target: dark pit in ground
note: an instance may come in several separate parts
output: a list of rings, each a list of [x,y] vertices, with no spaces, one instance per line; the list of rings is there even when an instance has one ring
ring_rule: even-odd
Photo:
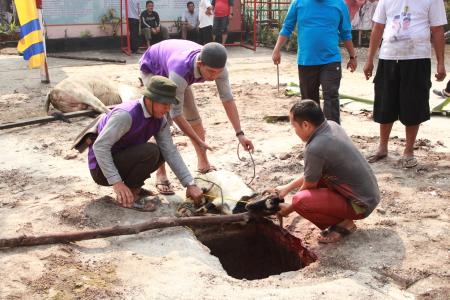
[[[315,261],[318,258],[313,253],[303,246],[301,240],[266,219],[259,219],[246,224],[232,224],[213,226],[207,228],[195,229],[194,231],[198,239],[211,250],[211,254],[218,257],[224,269],[229,276],[239,279],[253,280],[266,278],[270,276],[290,271],[297,271]]]

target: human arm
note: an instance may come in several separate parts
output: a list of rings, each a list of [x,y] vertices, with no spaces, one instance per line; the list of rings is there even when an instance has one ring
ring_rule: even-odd
[[[150,24],[147,23],[145,19],[145,11],[141,13],[140,21],[145,27],[150,28],[151,28]]]
[[[193,178],[191,174],[185,164],[181,156],[173,142],[169,128],[167,120],[160,130],[155,136],[155,139],[163,157],[177,177],[183,186],[187,188],[186,193],[187,196],[192,198],[195,204],[199,204],[202,196],[202,192],[200,188],[193,184]]]
[[[170,112],[172,119],[183,132],[194,142],[201,148],[205,150],[212,150],[197,134],[189,123],[185,118],[183,114],[183,110],[185,93],[188,83],[183,77],[172,71],[170,72],[168,77],[177,85],[176,96],[179,102],[178,104],[173,106]]]
[[[353,46],[353,42],[350,40],[346,41],[344,41],[344,46],[348,52],[349,56],[349,59],[347,63],[347,69],[348,69],[352,72],[354,72],[356,70],[357,66],[357,57],[356,52]]]
[[[372,29],[369,46],[367,61],[363,69],[366,79],[367,81],[372,75],[372,74],[374,67],[373,61],[376,54],[380,46],[385,26],[385,24],[374,22]]]
[[[237,134],[243,131],[240,124],[239,114],[232,94],[231,87],[229,81],[229,77],[227,68],[224,69],[220,76],[215,80],[219,95],[225,110],[228,118],[238,136],[239,141],[246,151],[253,151],[254,147],[251,141],[243,134]]]
[[[100,134],[93,145],[93,150],[98,164],[109,184],[112,185],[117,197],[118,202],[122,205],[129,207],[132,205],[134,199],[130,189],[123,182],[121,177],[114,163],[111,150],[113,146],[131,127],[132,122],[131,117],[128,113],[121,111],[115,111],[111,116]]]
[[[304,180],[304,176],[301,177],[292,181],[286,185],[276,187],[275,189],[278,193],[279,197],[282,199],[291,191],[297,188],[299,188],[299,190],[316,189],[318,184],[318,182],[307,182]],[[286,217],[295,210],[292,204],[286,204],[288,203],[280,205],[280,211],[278,212],[278,216],[281,217]]]
[[[229,20],[231,21],[234,15],[233,10],[234,4],[234,0],[230,0],[228,1],[229,5]]]
[[[437,71],[435,75],[436,80],[439,81],[443,81],[446,76],[446,71],[444,62],[445,44],[444,34],[444,30],[443,26],[435,26],[431,27],[431,34],[432,42],[435,52],[437,63]]]
[[[245,150],[253,152],[254,151],[254,147],[250,139],[249,139],[243,134],[238,134],[242,132],[243,132],[241,128],[240,123],[239,114],[234,100],[230,100],[222,102],[223,105],[229,120],[233,127],[236,133],[239,140],[239,143],[243,146]]]
[[[281,60],[281,49],[291,35],[294,30],[297,23],[297,0],[293,0],[290,6],[284,22],[281,30],[278,37],[277,42],[273,50],[272,57],[274,64],[280,64]]]
[[[352,32],[351,34],[352,27],[350,21],[350,17],[348,8],[346,4],[342,0],[342,12],[341,21],[339,25],[339,32],[340,38],[343,42],[344,46],[349,54],[349,59],[347,63],[347,69],[350,69],[351,73],[355,71],[357,67],[357,59],[355,50],[353,45],[352,38]]]

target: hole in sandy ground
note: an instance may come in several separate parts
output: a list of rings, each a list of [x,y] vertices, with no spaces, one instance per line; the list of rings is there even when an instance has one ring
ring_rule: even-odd
[[[211,250],[211,254],[218,257],[223,267],[229,276],[239,279],[253,280],[266,278],[272,275],[280,274],[284,272],[299,270],[313,262],[317,259],[316,255],[303,246],[301,240],[290,234],[285,230],[274,224],[269,220],[265,219],[261,219],[244,225],[238,224],[231,224],[206,228],[196,229],[194,231],[198,239]]]

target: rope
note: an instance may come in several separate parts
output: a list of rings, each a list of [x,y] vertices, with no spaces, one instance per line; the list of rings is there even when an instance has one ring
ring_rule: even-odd
[[[213,186],[217,186],[219,188],[221,196],[221,202],[222,208],[224,204],[224,200],[223,191],[220,185],[219,185],[212,181],[199,177],[195,177],[194,179],[199,180],[201,180],[205,182],[211,183],[213,185],[208,189],[207,193],[208,192],[212,189]],[[207,195],[205,192],[204,195]]]
[[[249,154],[252,162],[253,168],[253,176],[251,180],[246,184],[249,185],[252,183],[256,176],[256,167],[255,162],[252,155],[250,151],[248,151]],[[240,157],[239,150],[240,144],[238,141],[237,150],[237,156],[240,161],[246,161]]]

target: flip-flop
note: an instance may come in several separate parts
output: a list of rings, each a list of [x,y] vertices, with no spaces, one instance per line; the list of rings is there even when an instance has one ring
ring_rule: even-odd
[[[132,209],[144,212],[151,212],[156,210],[157,205],[161,204],[161,199],[157,196],[152,197],[150,196],[143,196],[136,200],[131,208]]]
[[[367,156],[367,160],[369,163],[373,163],[383,159],[387,157],[387,154],[376,154],[372,155],[368,157]]]
[[[331,226],[327,229],[321,232],[318,238],[318,242],[326,244],[330,243],[334,243],[339,241],[343,239],[343,237],[347,236],[356,231],[357,227],[355,226],[349,229],[335,225]],[[339,234],[336,238],[330,238],[329,235],[333,232],[335,232]]]
[[[173,188],[169,180],[163,180],[161,181],[157,181],[155,185],[156,188],[160,194],[165,195],[174,195],[175,193],[173,190]],[[162,186],[168,188],[165,190],[159,187]]]
[[[402,157],[399,162],[400,162],[403,168],[412,168],[418,165],[418,162],[415,156],[410,156],[412,157]]]
[[[159,193],[156,193],[150,190],[143,188],[141,188],[139,192],[139,196],[155,196]]]
[[[207,169],[198,169],[197,172],[201,174],[205,174],[213,171],[215,171],[218,169],[214,166],[211,166]]]

